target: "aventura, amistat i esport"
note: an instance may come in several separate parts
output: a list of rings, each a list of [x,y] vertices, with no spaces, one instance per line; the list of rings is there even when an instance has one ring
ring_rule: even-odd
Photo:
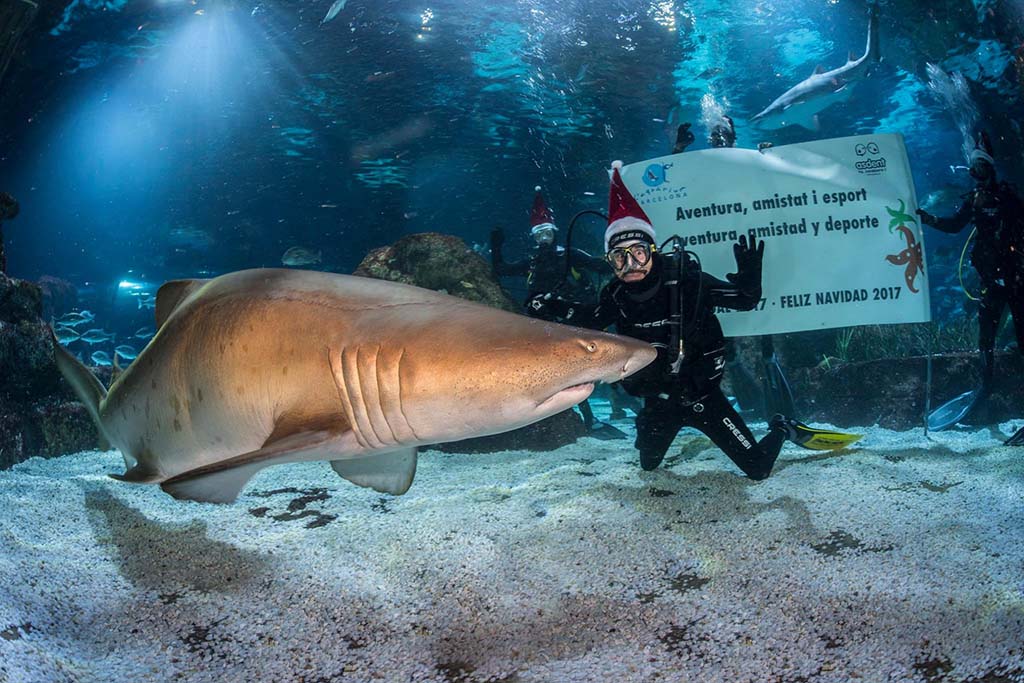
[[[846,204],[867,201],[867,189],[862,187],[856,190],[830,192],[819,195],[816,190],[795,195],[791,193],[784,195],[776,193],[772,196],[754,200],[752,206],[754,211],[775,210],[779,209],[823,204],[841,207]],[[681,221],[693,219],[728,215],[732,214],[747,215],[748,209],[739,201],[728,203],[713,203],[705,206],[686,208],[679,206],[676,211],[676,220]]]

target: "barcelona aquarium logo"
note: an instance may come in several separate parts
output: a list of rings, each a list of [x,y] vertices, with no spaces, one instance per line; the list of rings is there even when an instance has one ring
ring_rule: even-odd
[[[648,187],[634,195],[641,206],[667,201],[677,201],[687,197],[686,186],[682,185],[673,186],[669,184],[668,169],[672,168],[673,164],[652,163],[647,166],[642,175],[643,182]]]
[[[668,164],[652,163],[644,170],[643,177],[643,182],[650,187],[658,187],[667,181],[667,170],[674,165],[670,163]]]

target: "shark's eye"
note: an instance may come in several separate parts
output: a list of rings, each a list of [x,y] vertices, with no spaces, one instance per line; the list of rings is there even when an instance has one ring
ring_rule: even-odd
[[[588,352],[592,353],[596,352],[597,349],[597,345],[593,342],[588,342],[585,347]]]

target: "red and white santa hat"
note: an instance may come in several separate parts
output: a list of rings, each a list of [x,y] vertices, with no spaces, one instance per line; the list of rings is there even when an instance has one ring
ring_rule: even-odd
[[[623,163],[617,160],[612,163],[612,172],[610,186],[608,224],[605,234],[605,250],[607,251],[619,244],[631,240],[641,240],[655,245],[656,234],[649,218],[625,185],[619,173]]]
[[[535,186],[535,196],[530,216],[531,224],[531,234],[535,235],[539,232],[546,230],[557,230],[550,212],[541,193],[541,186]]]

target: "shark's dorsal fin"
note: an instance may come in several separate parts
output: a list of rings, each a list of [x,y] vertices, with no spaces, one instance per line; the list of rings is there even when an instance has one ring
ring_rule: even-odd
[[[857,56],[855,54],[851,49],[848,53],[848,62],[853,62],[857,60]]]
[[[155,307],[156,328],[159,330],[171,314],[185,298],[209,280],[203,279],[185,279],[181,280],[172,280],[167,282],[160,287],[157,293]]]
[[[815,68],[812,74],[813,75],[817,75],[821,74],[825,72],[825,70],[823,66],[819,64]]]

